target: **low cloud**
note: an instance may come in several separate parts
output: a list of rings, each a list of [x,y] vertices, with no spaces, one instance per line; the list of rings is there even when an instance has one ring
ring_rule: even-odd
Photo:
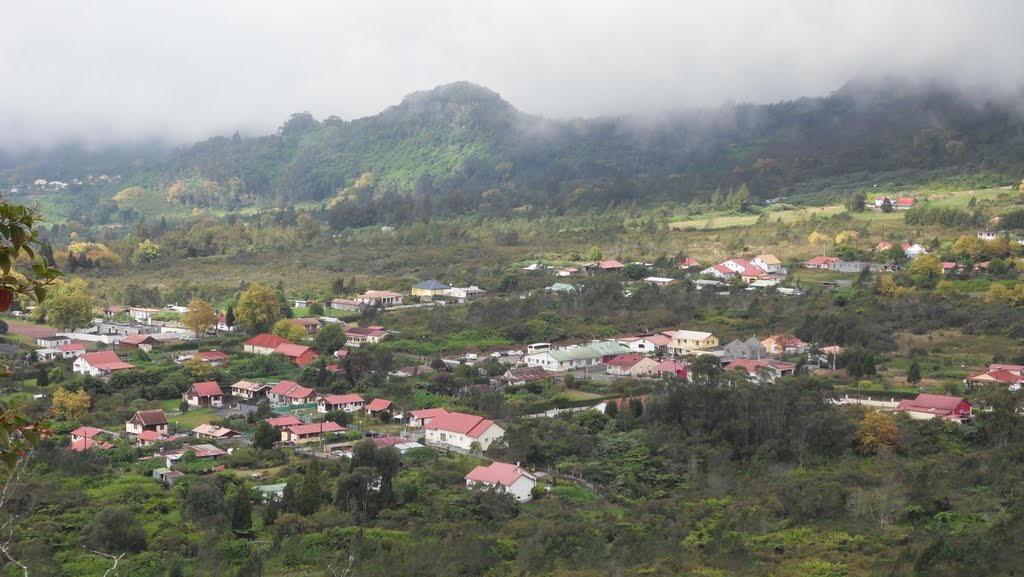
[[[0,101],[0,147],[43,146],[74,140],[98,144],[150,138],[187,142],[237,130],[250,136],[271,132],[293,112],[309,111],[319,118],[336,115],[349,119],[375,114],[409,92],[465,79],[487,86],[524,111],[550,117],[645,114],[734,101],[759,102],[828,94],[850,79],[874,76],[942,80],[982,95],[1014,93],[1024,81],[1018,57],[1024,53],[1024,35],[1016,29],[1024,14],[1024,2],[991,2],[803,0],[784,2],[722,1],[713,3],[541,1],[459,2],[190,2],[8,2],[0,11],[6,26],[0,41],[0,71],[5,83]]]

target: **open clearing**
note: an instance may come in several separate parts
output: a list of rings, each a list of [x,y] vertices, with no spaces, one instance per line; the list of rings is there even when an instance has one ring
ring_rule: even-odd
[[[821,217],[831,216],[842,212],[846,209],[841,205],[829,205],[831,206],[805,208],[797,210],[789,210],[763,213],[763,215],[752,214],[748,215],[718,216],[712,215],[695,219],[670,223],[670,228],[677,230],[693,229],[700,230],[712,230],[736,227],[749,226],[755,224],[761,216],[765,216],[771,223],[780,218],[787,223],[794,221],[800,218],[809,218],[813,215]]]

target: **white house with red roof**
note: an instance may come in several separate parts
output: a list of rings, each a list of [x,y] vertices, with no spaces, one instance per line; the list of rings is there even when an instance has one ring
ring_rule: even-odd
[[[296,405],[315,402],[316,398],[316,393],[314,389],[303,387],[292,381],[283,380],[268,391],[268,397],[272,403],[284,405]]]
[[[303,444],[311,442],[319,442],[324,434],[328,433],[345,431],[345,429],[333,421],[324,421],[315,423],[294,425],[288,426],[281,429],[281,441],[299,444]]]
[[[249,353],[269,355],[274,353],[276,348],[283,343],[292,344],[288,340],[278,336],[266,333],[263,333],[248,340],[243,343],[243,351]]]
[[[922,420],[940,418],[960,422],[970,420],[972,408],[969,402],[962,398],[942,395],[920,394],[914,399],[902,400],[892,411],[897,412],[904,412],[914,419]]]
[[[73,372],[77,373],[90,375],[95,377],[108,375],[110,372],[135,368],[136,366],[123,362],[113,350],[93,353],[86,353],[77,358],[73,364]]]
[[[437,417],[449,413],[446,409],[438,407],[439,408],[423,409],[411,411],[406,415],[408,426],[415,428],[422,428],[424,427]]]
[[[970,387],[975,387],[994,384],[998,385],[1007,386],[1011,391],[1015,391],[1019,390],[1024,382],[1024,365],[991,364],[987,371],[972,374],[964,379],[964,384]]]
[[[63,344],[56,347],[61,353],[64,359],[80,357],[86,353],[86,347],[84,343],[70,343],[66,344]]]
[[[427,444],[448,445],[470,451],[476,443],[481,451],[486,451],[493,442],[503,437],[505,430],[492,421],[483,417],[462,413],[453,412],[440,415],[434,418],[425,425]]]
[[[615,356],[605,363],[607,367],[607,373],[611,375],[637,377],[644,377],[653,375],[658,362],[648,357],[638,354],[621,354]]]
[[[495,461],[486,467],[478,466],[465,476],[467,487],[472,488],[493,488],[510,494],[519,502],[529,501],[532,497],[532,492],[537,483],[536,477],[525,470],[517,464],[504,463]]]
[[[219,407],[223,406],[223,393],[218,383],[214,381],[193,383],[188,390],[183,394],[183,399],[189,406],[198,407]]]
[[[317,409],[318,413],[327,413],[331,411],[341,410],[347,412],[355,412],[361,409],[365,405],[365,401],[359,394],[346,394],[342,395],[324,395],[319,398]]]
[[[827,270],[831,264],[840,260],[838,257],[824,256],[817,256],[805,262],[804,265],[806,268]]]
[[[733,258],[713,266],[707,268],[701,271],[702,274],[707,274],[722,279],[728,279],[738,276],[742,279],[744,283],[750,284],[760,278],[767,277],[768,272],[756,265],[741,258]]]
[[[911,197],[899,197],[896,201],[892,203],[892,207],[896,210],[909,210],[915,206],[915,199]]]

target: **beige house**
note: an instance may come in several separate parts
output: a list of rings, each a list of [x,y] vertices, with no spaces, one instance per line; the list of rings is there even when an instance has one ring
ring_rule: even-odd
[[[678,356],[689,354],[696,351],[714,348],[719,346],[719,339],[711,333],[707,332],[686,330],[679,330],[672,334],[672,338],[668,348],[669,353]]]
[[[461,413],[445,413],[433,418],[425,427],[427,444],[442,445],[448,445],[467,450],[473,449],[475,442],[480,451],[486,451],[491,443],[503,437],[505,430],[492,421],[483,417]]]
[[[388,291],[369,290],[355,298],[358,302],[369,306],[381,306],[385,307],[390,306],[401,305],[404,294]]]
[[[286,427],[281,430],[281,441],[299,444],[303,444],[311,442],[320,442],[322,435],[327,433],[344,431],[343,427],[332,421],[321,422],[308,424],[294,425]]]

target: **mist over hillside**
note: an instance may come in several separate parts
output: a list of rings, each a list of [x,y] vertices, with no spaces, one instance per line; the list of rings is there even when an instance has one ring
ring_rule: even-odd
[[[177,149],[161,158],[153,145],[133,155],[125,147],[78,155],[69,152],[5,159],[8,183],[63,177],[100,165],[127,175],[122,185],[139,187],[134,197],[149,195],[153,199],[141,213],[160,211],[160,201],[184,208],[236,209],[245,205],[278,206],[313,203],[328,209],[328,217],[338,228],[477,211],[501,212],[524,207],[561,211],[626,203],[685,202],[746,187],[755,202],[784,196],[825,202],[842,190],[883,179],[901,186],[984,175],[996,182],[1012,182],[1024,172],[1024,126],[1020,100],[984,98],[934,83],[852,81],[827,97],[805,98],[765,105],[737,104],[644,117],[632,116],[555,120],[524,113],[490,89],[462,81],[411,94],[376,115],[349,121],[334,116],[318,120],[308,113],[293,113],[274,134],[256,137],[222,136]],[[106,189],[101,200],[113,198],[119,190]]]

